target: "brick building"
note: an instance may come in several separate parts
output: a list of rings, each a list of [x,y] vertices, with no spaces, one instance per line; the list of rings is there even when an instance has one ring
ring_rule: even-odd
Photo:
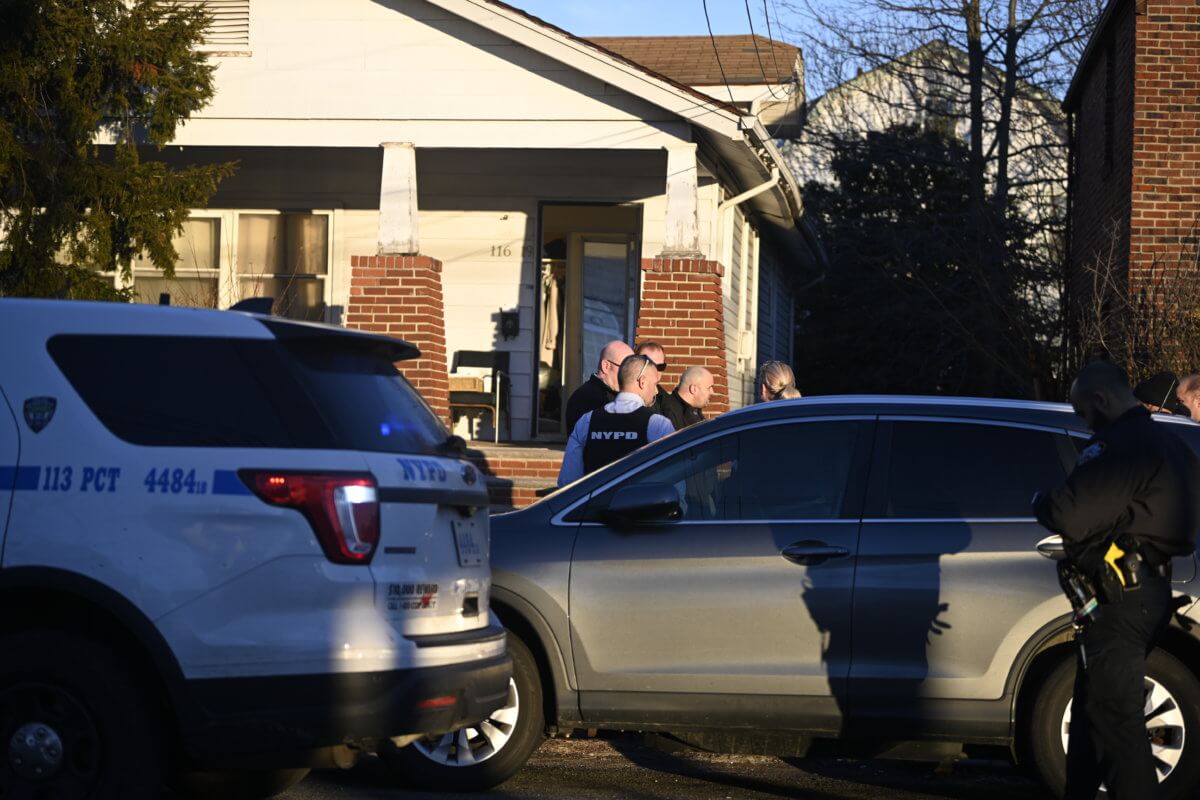
[[[1069,207],[1068,288],[1075,315],[1103,306],[1107,299],[1093,297],[1093,268],[1107,261],[1126,292],[1136,293],[1158,277],[1186,263],[1194,269],[1200,205],[1200,6],[1193,0],[1110,0],[1095,28],[1065,98],[1071,131]]]

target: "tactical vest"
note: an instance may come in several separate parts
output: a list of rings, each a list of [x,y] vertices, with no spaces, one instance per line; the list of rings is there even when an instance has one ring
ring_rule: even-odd
[[[648,424],[655,412],[647,407],[628,413],[618,414],[599,409],[593,411],[590,420],[587,440],[583,449],[583,466],[586,475],[632,452],[647,443]]]

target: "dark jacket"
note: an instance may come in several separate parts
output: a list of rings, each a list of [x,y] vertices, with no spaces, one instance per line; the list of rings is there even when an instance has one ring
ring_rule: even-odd
[[[668,394],[660,396],[660,408],[658,412],[669,419],[677,431],[692,425],[704,421],[704,416],[701,410],[690,405],[679,396],[678,389]]]
[[[1194,552],[1196,531],[1200,523],[1200,462],[1187,444],[1164,423],[1155,423],[1145,408],[1133,408],[1095,434],[1079,456],[1077,464],[1062,485],[1037,497],[1033,509],[1041,525],[1063,536],[1068,556],[1087,571],[1098,565],[1110,541],[1125,533],[1133,534],[1141,544],[1151,546],[1144,554],[1152,563],[1160,563],[1175,555],[1186,555]]]
[[[617,393],[608,387],[603,381],[594,374],[573,392],[568,400],[566,410],[566,431],[568,435],[574,428],[579,419],[588,412],[602,408],[608,403],[614,400]]]
[[[653,402],[648,406],[655,413],[665,416],[664,405],[671,393],[666,391],[662,385],[659,385]],[[680,427],[677,424],[676,429]]]

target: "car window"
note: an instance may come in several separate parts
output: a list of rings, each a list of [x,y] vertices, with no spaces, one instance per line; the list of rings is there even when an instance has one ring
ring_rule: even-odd
[[[273,340],[197,337],[104,335],[59,335],[48,341],[49,354],[86,404],[110,432],[129,443],[148,446],[326,448],[334,443],[329,430],[286,364],[286,357]]]
[[[358,349],[350,342],[302,339],[284,341],[283,346],[293,357],[299,379],[332,429],[341,447],[368,451],[433,454],[446,439],[448,432],[421,396],[387,359],[370,349]]]
[[[676,452],[635,475],[621,485],[664,483],[675,485],[683,502],[683,521],[790,520],[811,520],[841,518],[856,441],[862,427],[856,422],[813,422],[763,426],[710,439]],[[599,511],[619,485],[595,500],[590,507]]]
[[[732,518],[751,520],[812,520],[841,518],[856,442],[862,428],[859,423],[822,421],[768,426],[750,429],[739,434],[739,458],[737,464],[737,489],[730,504]]]
[[[433,454],[448,433],[424,401],[387,358],[350,340],[302,339],[285,341],[220,337],[172,337],[60,335],[47,344],[52,357],[91,410],[113,434],[130,443],[149,446],[240,447],[336,449]]]
[[[592,508],[600,509],[607,506],[607,500],[620,486],[665,483],[675,486],[682,500],[683,520],[694,521],[722,520],[726,518],[726,507],[730,499],[733,473],[736,461],[736,436],[724,436],[703,441],[670,455],[607,492]]]
[[[887,459],[884,516],[890,518],[950,519],[961,518],[1023,518],[1032,516],[1030,504],[1034,492],[1058,485],[1066,475],[1055,433],[1024,428],[970,423],[893,421],[891,443]]]

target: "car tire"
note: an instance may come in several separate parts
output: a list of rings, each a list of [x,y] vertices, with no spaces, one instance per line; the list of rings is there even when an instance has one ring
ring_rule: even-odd
[[[1166,800],[1192,800],[1200,782],[1200,683],[1195,675],[1176,658],[1163,650],[1154,650],[1147,661],[1147,682],[1148,698],[1159,710],[1155,717],[1156,760],[1171,767],[1161,783],[1161,796]],[[1068,713],[1074,685],[1076,666],[1074,657],[1065,660],[1049,674],[1037,690],[1027,733],[1030,753],[1036,773],[1052,791],[1061,796],[1065,787],[1066,765],[1064,731],[1069,720]]]
[[[0,797],[53,797],[59,800],[100,797],[127,800],[158,800],[162,796],[168,757],[164,726],[141,687],[145,682],[126,660],[87,636],[66,632],[37,631],[0,635],[0,778]]]
[[[546,737],[542,686],[536,662],[528,647],[509,631],[506,645],[513,661],[513,678],[509,683],[509,701],[487,720],[443,736],[431,736],[399,749],[385,741],[380,747],[379,756],[407,786],[432,791],[482,791],[502,783],[518,771]],[[501,737],[503,742],[498,748],[491,745]]]
[[[182,800],[209,800],[214,797],[223,800],[261,800],[281,794],[302,781],[311,771],[307,768],[259,770],[199,771],[183,773],[172,781],[176,796]]]

